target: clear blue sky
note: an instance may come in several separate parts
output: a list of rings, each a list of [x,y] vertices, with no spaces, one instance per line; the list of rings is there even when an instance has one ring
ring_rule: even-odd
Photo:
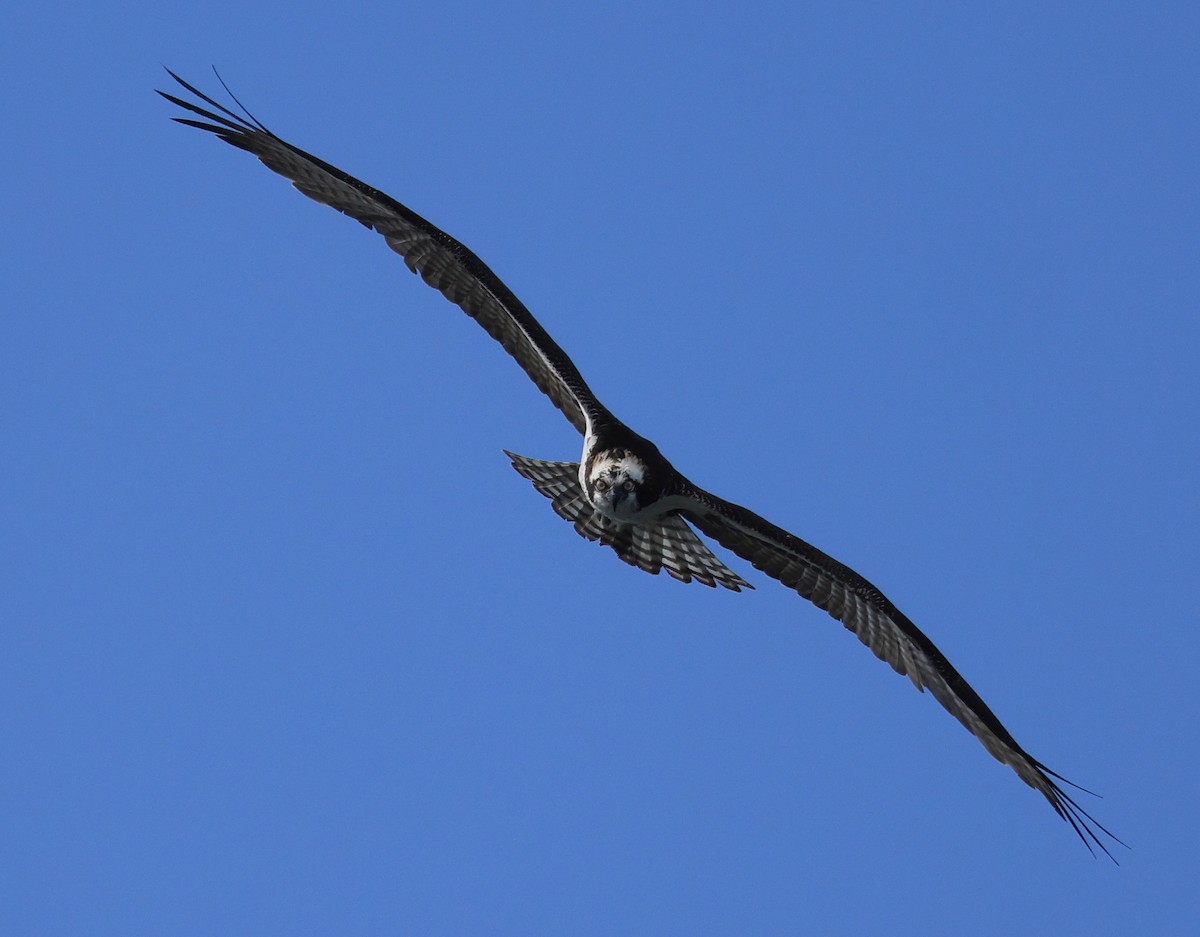
[[[320,934],[1180,934],[1197,923],[1197,478],[1200,14],[1194,4],[723,4],[48,4],[8,4],[0,15],[4,124],[0,299],[0,933],[101,935]],[[574,460],[580,440],[495,343],[360,226],[303,198],[245,154],[170,122],[162,63],[214,91],[210,63],[273,130],[407,203],[473,247],[538,315],[606,403],[698,482],[810,540],[871,578],[936,641],[1034,756],[1105,797],[1080,801],[1134,848],[1095,862],[1044,801],[830,618],[735,559],[759,590],[738,596],[641,574],[573,534],[500,452]]]

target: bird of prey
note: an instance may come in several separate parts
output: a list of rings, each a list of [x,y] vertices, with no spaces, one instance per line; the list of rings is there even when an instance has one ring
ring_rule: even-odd
[[[499,343],[584,438],[579,462],[541,460],[506,452],[515,468],[581,536],[611,548],[621,560],[655,575],[664,569],[675,579],[738,591],[751,585],[725,565],[696,534],[697,530],[828,613],[920,691],[926,690],[997,758],[1042,795],[1090,849],[1095,846],[1113,858],[1099,834],[1118,840],[1072,799],[1059,784],[1071,784],[1026,752],[936,646],[875,586],[852,569],[753,512],[702,489],[678,471],[652,443],[622,423],[594,395],[571,360],[509,288],[467,247],[391,197],[276,136],[233,98],[240,116],[167,70],[174,80],[208,107],[159,90],[159,94],[195,116],[172,119],[210,133],[250,153],[308,197],[340,211],[379,233],[410,269],[476,321]]]

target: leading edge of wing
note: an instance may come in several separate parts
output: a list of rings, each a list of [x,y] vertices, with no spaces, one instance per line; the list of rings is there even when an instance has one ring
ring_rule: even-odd
[[[174,121],[209,132],[230,144],[254,155],[267,167],[289,179],[300,192],[347,215],[381,234],[411,269],[480,324],[504,348],[581,434],[586,432],[587,417],[605,413],[568,356],[513,293],[473,251],[398,201],[326,162],[281,139],[248,112],[242,118],[169,70],[165,69],[176,82],[215,111],[160,90],[156,93],[201,119],[174,117]]]
[[[1122,845],[1126,845],[1083,809],[1055,780],[1084,791],[1026,753],[982,699],[927,636],[910,621],[881,591],[858,573],[804,541],[746,509],[689,484],[686,494],[697,506],[682,512],[698,529],[835,618],[896,671],[909,677],[918,690],[927,689],[996,759],[1012,768],[1023,781],[1040,792],[1094,854],[1093,845],[1115,862],[1115,858],[1100,837],[1101,833]]]

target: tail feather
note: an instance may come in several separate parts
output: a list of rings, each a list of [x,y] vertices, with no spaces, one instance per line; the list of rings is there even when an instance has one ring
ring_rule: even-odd
[[[665,569],[674,578],[683,582],[697,581],[714,588],[718,584],[734,591],[753,587],[721,562],[678,514],[666,514],[649,523],[634,525],[612,521],[595,511],[580,488],[578,479],[579,463],[536,460],[505,451],[515,470],[533,483],[534,487],[550,500],[554,511],[561,517],[573,523],[576,532],[588,540],[598,541],[612,548],[623,561],[653,574]]]

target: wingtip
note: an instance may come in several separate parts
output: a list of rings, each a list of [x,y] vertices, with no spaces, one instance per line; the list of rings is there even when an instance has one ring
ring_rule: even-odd
[[[1069,825],[1095,858],[1099,858],[1097,848],[1116,865],[1121,865],[1116,857],[1101,838],[1102,835],[1125,849],[1132,849],[1129,845],[1096,819],[1056,783],[1050,779],[1050,793],[1043,791],[1051,805],[1063,820]],[[1098,798],[1100,796],[1072,782],[1035,761],[1036,768],[1043,773]]]

